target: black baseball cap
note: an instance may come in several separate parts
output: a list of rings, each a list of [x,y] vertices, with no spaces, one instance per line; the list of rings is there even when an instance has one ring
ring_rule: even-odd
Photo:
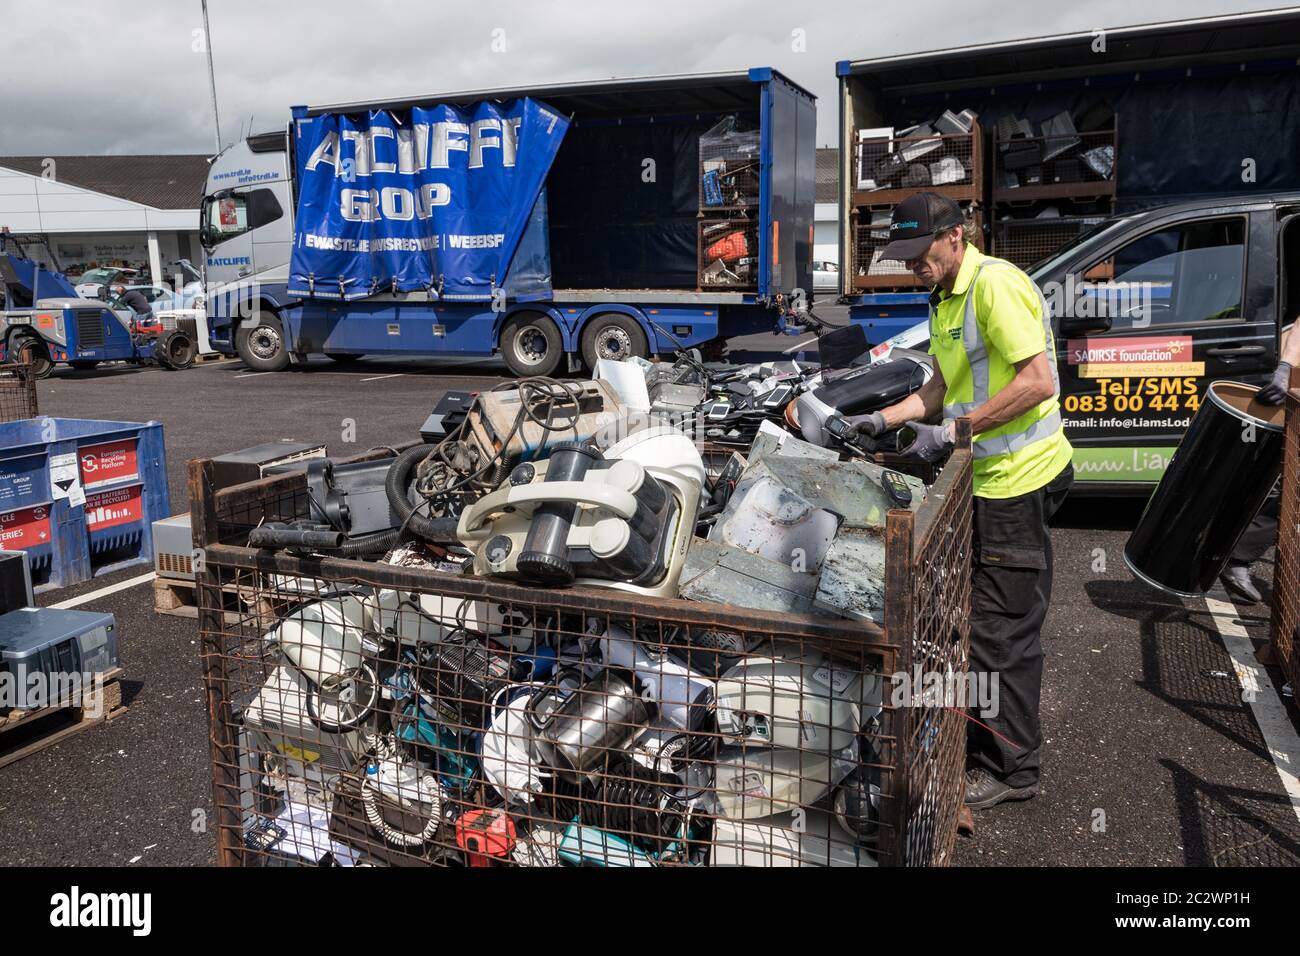
[[[881,258],[891,260],[906,260],[915,258],[923,254],[939,231],[964,224],[964,217],[959,206],[952,200],[933,192],[915,193],[894,206],[889,229],[889,241],[881,253]]]

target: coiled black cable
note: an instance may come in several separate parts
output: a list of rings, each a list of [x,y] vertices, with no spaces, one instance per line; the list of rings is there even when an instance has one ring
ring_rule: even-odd
[[[435,446],[426,444],[414,446],[401,454],[390,467],[385,478],[385,491],[390,504],[403,523],[399,535],[408,531],[429,542],[441,544],[458,544],[460,540],[456,536],[457,518],[429,518],[418,514],[418,506],[412,505],[409,499],[409,490],[412,474],[417,464],[426,458]]]

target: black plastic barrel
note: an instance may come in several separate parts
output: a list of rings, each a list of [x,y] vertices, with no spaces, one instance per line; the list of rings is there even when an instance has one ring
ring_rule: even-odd
[[[1126,545],[1123,557],[1132,573],[1147,584],[1182,597],[1201,596],[1214,585],[1236,543],[1265,500],[1280,474],[1284,409],[1256,402],[1257,387],[1231,382],[1213,382]]]

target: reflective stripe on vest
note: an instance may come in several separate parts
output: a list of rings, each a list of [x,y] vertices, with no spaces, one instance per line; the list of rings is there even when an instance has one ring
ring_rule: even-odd
[[[968,414],[989,400],[989,385],[990,365],[988,353],[977,323],[974,291],[980,272],[990,264],[1015,268],[1011,263],[993,259],[985,259],[977,267],[968,287],[964,308],[963,342],[972,378],[973,398],[971,402],[946,404],[943,409],[944,418],[957,418]],[[1058,410],[1036,421],[1020,432],[988,437],[973,443],[973,454],[976,459],[1011,453],[1049,436],[1061,427],[1061,418]],[[1054,354],[1049,310],[1041,290],[1030,280],[1040,304],[1045,342],[1054,388],[1054,398],[1060,395],[1059,377]],[[930,317],[932,328],[937,314],[937,305],[931,304]]]

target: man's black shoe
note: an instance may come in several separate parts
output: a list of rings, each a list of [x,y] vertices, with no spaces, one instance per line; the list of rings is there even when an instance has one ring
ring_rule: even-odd
[[[1037,784],[1019,788],[1012,787],[999,780],[983,767],[967,769],[965,776],[965,805],[975,811],[987,809],[1005,801],[1026,800],[1036,795],[1038,791]]]
[[[1262,596],[1254,585],[1248,566],[1242,565],[1229,564],[1221,575],[1221,581],[1229,593],[1250,603],[1258,603],[1262,602]]]

